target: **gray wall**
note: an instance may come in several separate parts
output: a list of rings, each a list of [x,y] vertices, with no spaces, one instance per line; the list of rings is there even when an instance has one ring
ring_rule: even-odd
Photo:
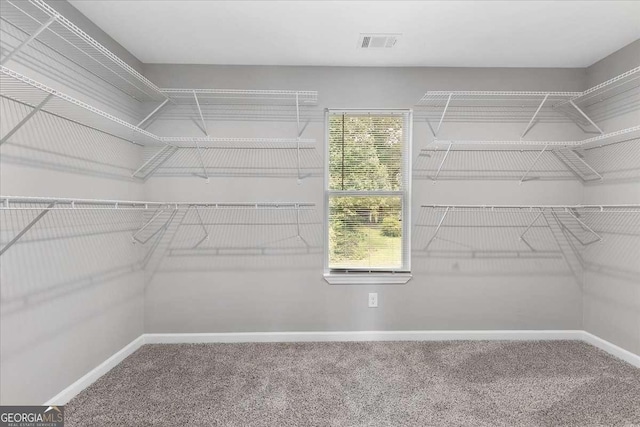
[[[429,237],[420,224],[433,224],[434,218],[418,208],[422,204],[450,203],[463,204],[569,204],[582,202],[582,185],[576,181],[532,181],[519,186],[518,181],[446,180],[433,184],[430,180],[416,177],[413,182],[414,255],[412,260],[414,279],[404,286],[331,286],[322,279],[323,180],[320,176],[307,178],[298,186],[295,177],[277,178],[242,177],[232,171],[212,179],[208,185],[200,177],[164,176],[161,169],[145,185],[146,196],[152,200],[261,201],[295,201],[316,203],[317,209],[302,233],[319,253],[278,256],[165,256],[157,269],[146,272],[148,282],[145,295],[145,332],[196,332],[485,329],[580,329],[582,324],[582,295],[579,282],[562,261],[430,259],[421,252]],[[412,108],[426,90],[541,90],[576,91],[585,89],[585,70],[564,69],[487,69],[272,67],[145,65],[145,75],[161,87],[319,90],[319,107],[306,114],[312,121],[303,136],[317,139],[317,163],[322,168],[323,142],[322,109],[327,108]],[[518,138],[526,123],[444,123],[440,138]],[[295,136],[295,122],[277,124],[211,120],[206,124],[212,136]],[[227,227],[225,232],[212,226],[206,248],[233,246],[237,241],[258,246],[264,236],[254,235],[256,228]],[[169,110],[148,129],[165,135],[203,135],[195,123],[180,118],[180,114]],[[582,135],[572,123],[536,125],[528,138],[571,137]],[[414,128],[414,161],[431,140],[424,118],[416,118]],[[178,226],[172,246],[178,247],[185,242],[193,226]],[[379,308],[367,309],[367,292],[379,292]],[[223,153],[231,160],[250,154]],[[273,160],[260,153],[267,169]],[[199,173],[195,156],[191,162],[193,173]],[[204,156],[215,166],[214,154],[208,153]],[[483,242],[465,241],[461,243],[482,246]],[[292,231],[282,231],[280,237],[290,236]]]
[[[0,404],[41,404],[54,396],[143,333],[143,273],[136,265],[140,250],[131,244],[129,229],[139,226],[140,218],[127,214],[109,212],[62,211],[49,213],[29,232],[3,255],[0,267]],[[117,139],[39,112],[0,149],[0,193],[4,195],[39,196],[136,200],[143,198],[143,184],[129,179],[130,171],[136,168],[142,158],[140,149]],[[38,43],[34,43],[6,66],[133,122],[142,107]],[[57,9],[126,60],[134,58],[65,2],[50,2]],[[0,216],[4,243],[32,219],[35,211],[3,211]],[[31,109],[2,97],[2,120],[0,134],[4,134]],[[1,42],[3,54],[17,45],[19,33],[3,22]],[[130,65],[141,68],[137,60]]]
[[[585,271],[584,288],[584,329],[632,352],[640,354],[640,230],[637,215],[633,221],[626,215],[608,216],[598,225],[604,236],[602,244],[592,246],[585,251],[585,259],[589,266]],[[640,147],[636,140],[613,147],[618,153],[615,162],[622,163],[632,158],[628,171],[632,173],[630,179],[620,175],[615,179],[605,179],[602,184],[590,185],[585,188],[585,203],[600,204],[623,204],[640,203],[640,183],[638,179],[638,169],[640,158]],[[587,69],[587,80],[590,87],[640,65],[640,41],[637,41],[595,64]],[[640,125],[640,112],[636,110],[620,116],[601,123],[605,132]],[[598,159],[597,149],[588,158]]]

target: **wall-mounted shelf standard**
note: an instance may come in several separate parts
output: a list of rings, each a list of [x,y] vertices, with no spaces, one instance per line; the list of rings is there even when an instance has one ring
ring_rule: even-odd
[[[102,80],[110,84],[124,93],[139,101],[164,101],[166,97],[159,88],[122,60],[42,0],[17,1],[13,0],[3,0],[0,4],[0,18],[7,23],[24,33],[24,39],[22,43],[0,60],[0,64],[4,64],[11,58],[17,56],[24,47],[36,40],[42,43]]]
[[[38,211],[31,221],[9,239],[0,250],[0,255],[3,254],[44,217],[50,212],[58,210],[101,210],[134,210],[151,215],[144,223],[132,236],[132,242],[145,244],[161,230],[165,231],[177,211],[195,211],[202,222],[202,218],[200,211],[213,210],[259,211],[290,210],[297,212],[314,209],[316,204],[310,203],[284,202],[256,203],[240,203],[190,202],[158,202],[88,199],[54,198],[44,197],[0,196],[0,211]],[[203,222],[203,241],[210,238]],[[298,222],[298,237],[300,227]]]
[[[640,139],[640,125],[600,135],[588,139],[571,141],[565,140],[550,140],[546,141],[534,140],[437,140],[431,141],[432,148],[424,148],[421,152],[434,151],[445,151],[433,178],[434,183],[444,169],[445,162],[449,156],[450,152],[459,150],[464,151],[482,150],[497,151],[516,151],[529,154],[531,150],[536,148],[540,150],[522,176],[520,182],[524,182],[530,173],[545,153],[551,153],[562,164],[577,177],[585,181],[596,179],[603,180],[602,175],[591,166],[577,150],[581,150],[596,147],[605,147],[609,145],[636,140]]]

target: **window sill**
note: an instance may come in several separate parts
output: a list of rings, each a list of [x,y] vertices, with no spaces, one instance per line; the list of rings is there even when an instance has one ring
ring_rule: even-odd
[[[400,284],[406,284],[412,277],[411,273],[329,273],[325,273],[324,278],[329,284],[334,285],[370,284],[375,285]]]

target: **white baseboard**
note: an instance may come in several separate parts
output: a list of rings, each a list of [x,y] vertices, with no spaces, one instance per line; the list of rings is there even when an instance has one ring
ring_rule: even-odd
[[[138,349],[144,344],[144,335],[141,335],[116,353],[59,393],[43,404],[47,406],[52,405],[64,405],[79,393],[95,382],[98,379],[109,371]]]
[[[251,332],[229,333],[193,333],[145,334],[145,344],[211,343],[275,342],[323,342],[368,341],[434,341],[457,340],[581,340],[583,331],[579,330],[506,330],[486,331],[329,331],[305,332]]]
[[[626,350],[583,330],[488,330],[474,331],[467,330],[463,331],[328,331],[306,332],[253,332],[231,333],[187,333],[143,334],[91,371],[49,400],[43,405],[63,405],[117,365],[123,360],[145,344],[215,343],[274,342],[347,342],[376,341],[437,341],[460,340],[577,340],[586,342],[599,348],[612,355],[640,368],[640,356]]]
[[[608,353],[633,365],[636,367],[640,368],[640,355],[637,355],[597,336],[583,330],[583,341],[601,349]]]

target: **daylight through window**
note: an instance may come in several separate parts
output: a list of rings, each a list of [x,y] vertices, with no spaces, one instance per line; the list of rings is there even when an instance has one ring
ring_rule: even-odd
[[[406,110],[372,111],[329,111],[327,118],[328,133],[327,222],[327,271],[332,272],[361,271],[376,272],[409,272],[410,223],[409,218],[411,112]]]

